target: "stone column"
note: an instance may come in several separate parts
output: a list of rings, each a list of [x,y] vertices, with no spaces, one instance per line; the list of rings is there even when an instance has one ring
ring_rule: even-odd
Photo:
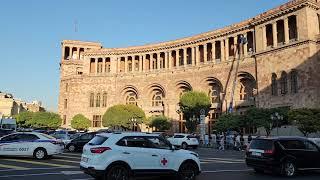
[[[285,17],[284,22],[284,30],[285,40],[285,44],[289,44],[289,28],[288,21],[288,17]]]
[[[106,73],[108,70],[106,68],[106,57],[102,58],[103,63],[102,61],[103,64],[102,73]],[[111,63],[111,58],[110,60],[110,65]]]
[[[210,61],[215,62],[215,58],[216,60],[215,55],[215,41],[212,42],[212,47],[211,52],[212,60]]]
[[[266,50],[267,45],[266,36],[266,27],[265,24],[262,28],[262,38],[263,42],[262,40],[263,46],[262,45],[264,51],[265,50]]]
[[[146,69],[147,65],[146,67],[147,60],[146,62],[146,54],[141,55],[143,56],[143,72],[145,72],[147,68]]]
[[[65,50],[66,46],[63,46],[62,49],[62,59],[65,60]]]
[[[141,54],[139,57],[139,72],[142,72],[143,64],[143,57]]]
[[[81,48],[77,47],[77,60],[80,60],[80,49]]]
[[[237,53],[241,52],[236,48],[238,48],[237,44],[238,38],[236,35],[234,38],[233,48],[235,49],[233,49],[234,53],[234,57],[237,58]]]
[[[221,54],[220,61],[222,61],[220,62],[225,61],[225,47],[224,40],[221,40],[220,43],[220,48]]]
[[[69,47],[69,60],[72,60],[72,51],[73,47]]]
[[[225,60],[228,61],[229,61],[229,38],[227,37],[225,41]]]
[[[168,52],[168,64],[167,65],[168,69],[171,69],[172,67],[172,52],[170,49]]]
[[[125,56],[125,68],[124,72],[127,73],[128,71],[128,56]]]
[[[136,71],[135,58],[135,56],[132,56],[132,72]]]
[[[98,72],[98,58],[95,58],[95,73],[97,76]]]
[[[150,57],[149,70],[150,71],[154,70],[153,69],[153,55],[151,52]]]
[[[197,67],[200,63],[200,54],[199,45],[197,45],[196,48],[196,65]]]
[[[192,49],[191,54],[191,63],[193,67],[195,64],[195,47],[191,47],[191,51]]]
[[[160,70],[160,58],[161,60],[160,53],[161,55],[160,51],[158,54],[157,52],[157,68],[155,69]]]
[[[247,57],[248,53],[248,43],[245,43],[243,46],[243,54],[244,52],[243,57]]]
[[[273,40],[273,47],[277,47],[278,40],[277,39],[277,24],[275,21],[273,24],[272,22],[272,26]]]
[[[185,68],[187,65],[187,48],[184,48],[183,51],[183,62]]]
[[[118,57],[117,60],[117,68],[116,72],[119,73],[120,73],[120,68],[121,70],[120,66],[121,62],[121,57]]]
[[[208,62],[207,61],[207,45],[206,42],[203,46],[204,59],[204,63]]]
[[[165,54],[165,55],[164,59],[165,57],[164,62],[164,68],[167,69],[168,67],[168,63],[169,59],[168,61],[169,53],[170,52],[164,52]]]

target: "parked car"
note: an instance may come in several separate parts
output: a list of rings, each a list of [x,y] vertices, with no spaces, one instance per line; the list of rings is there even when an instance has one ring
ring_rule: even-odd
[[[70,151],[71,152],[80,151],[82,150],[84,145],[90,141],[92,139],[93,139],[96,134],[96,132],[89,132],[91,133],[86,133],[82,134],[78,137],[74,139],[73,139],[66,145],[66,149]]]
[[[13,133],[14,131],[10,129],[0,129],[0,137]]]
[[[168,141],[175,146],[180,147],[183,149],[187,149],[189,147],[193,147],[191,148],[195,149],[199,146],[199,142],[197,138],[195,136],[188,134],[175,133],[173,137],[167,138]]]
[[[198,154],[187,150],[177,149],[166,140],[157,134],[133,132],[124,132],[122,133],[103,133],[96,136],[88,143],[84,146],[80,164],[80,169],[96,179],[107,179],[113,180],[118,179],[125,180],[132,179],[132,177],[144,177],[144,179],[157,176],[158,177],[172,175],[178,180],[195,180],[196,176],[200,174],[201,170],[200,162]]]
[[[247,166],[252,167],[257,172],[264,172],[264,170],[268,170],[282,174],[282,175],[290,177],[295,175],[298,171],[307,170],[311,170],[320,169],[320,148],[314,142],[302,137],[275,137],[271,138],[259,138],[253,139],[246,151],[246,162]]]
[[[16,133],[13,133],[0,138],[0,155],[7,156],[32,156],[36,159],[45,159],[53,155],[60,154],[63,152],[64,148],[62,142],[58,141],[54,138],[48,135],[42,133],[32,132],[20,132]]]

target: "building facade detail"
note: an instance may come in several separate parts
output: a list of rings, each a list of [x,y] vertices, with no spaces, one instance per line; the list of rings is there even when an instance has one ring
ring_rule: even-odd
[[[210,97],[212,105],[206,121],[210,129],[217,117],[229,108],[232,85],[235,74],[236,61],[240,59],[239,71],[236,75],[236,86],[232,106],[236,112],[241,113],[253,106],[265,108],[287,106],[294,108],[302,107],[319,107],[319,83],[315,77],[319,77],[319,53],[319,24],[320,20],[319,3],[315,0],[294,0],[247,20],[224,28],[177,40],[147,45],[122,48],[104,48],[100,43],[66,40],[62,41],[62,49],[60,79],[59,112],[62,117],[66,117],[65,127],[69,127],[73,116],[79,113],[83,114],[94,122],[91,126],[101,125],[100,119],[108,107],[118,104],[135,104],[143,109],[147,116],[162,114],[174,119],[173,130],[177,132],[186,130],[183,126],[184,120],[177,104],[182,93],[190,90],[203,91]],[[247,43],[240,48],[238,44],[242,36],[246,37]],[[68,100],[67,108],[64,108],[64,99]]]

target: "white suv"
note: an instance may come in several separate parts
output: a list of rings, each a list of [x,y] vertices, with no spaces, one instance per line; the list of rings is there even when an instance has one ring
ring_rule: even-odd
[[[187,149],[189,147],[193,147],[193,149],[195,149],[199,146],[199,142],[197,138],[194,136],[189,134],[175,133],[173,137],[168,138],[168,141],[175,146],[180,147],[183,149]]]
[[[155,134],[141,133],[103,133],[95,136],[89,143],[84,146],[80,164],[80,168],[86,173],[97,179],[120,180],[127,180],[134,176],[150,176],[173,175],[182,180],[193,180],[201,171],[199,158],[197,154],[193,152],[184,150],[177,150],[166,140],[160,136]]]

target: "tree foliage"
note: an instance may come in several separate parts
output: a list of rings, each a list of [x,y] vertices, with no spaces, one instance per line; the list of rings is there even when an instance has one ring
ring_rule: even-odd
[[[130,122],[130,120],[135,119],[137,124],[145,123],[146,119],[144,111],[142,109],[135,105],[127,104],[129,105],[125,105],[119,104],[121,105],[115,105],[107,109],[107,110],[103,116],[103,126],[108,127],[115,127],[113,126],[123,127],[128,129],[132,126],[132,122]]]
[[[187,128],[189,132],[194,132],[196,129],[198,123],[199,125],[199,122],[194,120],[192,117],[199,117],[200,115],[200,109],[204,109],[206,115],[208,113],[210,109],[211,103],[210,99],[206,93],[202,92],[192,91],[190,91],[183,94],[180,99],[179,106],[180,104],[180,109],[184,116],[186,120],[186,128]]]
[[[225,132],[229,130],[239,131],[240,129],[241,128],[245,126],[245,121],[243,116],[235,114],[225,114],[221,116],[220,116],[215,124],[214,123],[214,128],[219,132]]]
[[[320,131],[320,110],[316,109],[301,108],[303,109],[298,109],[290,110],[288,114],[289,118],[289,120],[292,124],[296,125],[301,132],[306,136],[308,136],[308,134],[313,133]]]
[[[163,116],[151,116],[149,121],[150,121],[149,125],[151,126],[149,127],[153,127],[157,130],[155,131],[165,131],[170,129],[172,124],[171,123],[167,117]]]
[[[14,118],[15,118],[18,125],[18,126],[23,127],[29,127],[31,125],[31,121],[34,113],[29,111],[24,111],[14,116]]]
[[[89,128],[91,123],[91,121],[83,115],[82,114],[79,114],[75,115],[72,119],[71,123],[71,127],[77,130],[85,130]]]
[[[57,114],[52,112],[34,112],[32,118],[30,121],[30,126],[36,128],[55,128],[53,129],[60,127],[62,121],[61,117]]]

